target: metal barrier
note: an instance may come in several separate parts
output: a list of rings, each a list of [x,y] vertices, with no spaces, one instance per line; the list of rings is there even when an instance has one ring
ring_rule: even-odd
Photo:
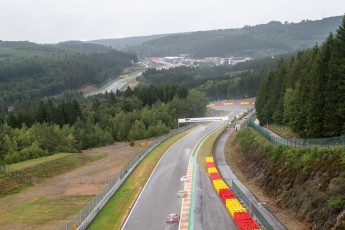
[[[232,181],[232,186],[231,188],[235,193],[244,203],[250,211],[248,213],[253,216],[253,219],[257,219],[264,227],[267,230],[275,230],[275,229],[269,222],[261,213],[257,208],[256,206],[244,193],[237,185],[235,181]],[[282,228],[284,229],[283,225]]]
[[[122,184],[128,176],[135,168],[145,156],[161,143],[169,138],[195,126],[197,124],[192,124],[187,126],[181,127],[163,136],[157,140],[149,146],[144,150],[137,154],[132,161],[127,164],[124,168],[109,181],[107,183],[103,189],[97,194],[93,198],[84,208],[80,213],[70,220],[64,224],[53,228],[55,230],[63,230],[82,229],[86,229],[96,216],[106,204],[108,201]]]

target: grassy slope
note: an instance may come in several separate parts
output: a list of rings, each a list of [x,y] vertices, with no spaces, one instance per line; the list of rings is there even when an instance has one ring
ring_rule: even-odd
[[[91,200],[92,196],[86,196],[72,196],[61,198],[51,197],[47,197],[28,201],[10,208],[5,212],[1,212],[0,227],[13,224],[14,223],[24,223],[38,226],[52,221],[69,219],[73,217]],[[106,156],[106,153],[83,154],[69,153],[64,153],[51,156],[35,159],[29,161],[11,165],[15,169],[33,178],[35,182],[39,182],[44,179],[65,173]],[[20,192],[33,186],[18,181],[6,174],[0,174],[0,181],[2,186],[0,192],[0,199],[3,198],[7,200],[12,197],[6,197],[9,195]]]
[[[237,133],[237,137],[227,144],[227,157],[230,151],[238,151],[237,163],[241,165],[238,169],[248,178],[252,178],[254,183],[256,183],[268,197],[274,198],[275,202],[274,206],[278,207],[286,212],[293,212],[294,218],[319,229],[329,229],[335,225],[337,216],[341,211],[345,209],[345,159],[344,148],[310,148],[300,149],[275,146],[269,143],[259,135],[252,129],[246,128]],[[231,166],[231,160],[228,156],[227,161]],[[340,226],[345,227],[345,221],[343,216],[344,223]]]
[[[69,219],[76,215],[80,210],[83,207],[89,202],[92,197],[90,196],[69,196],[71,197],[60,199],[52,198],[48,197],[34,200],[29,202],[26,202],[19,206],[10,209],[10,211],[3,214],[1,218],[1,225],[16,223],[24,223],[34,225],[39,225],[54,221],[59,220]]]
[[[80,167],[88,163],[99,159],[105,156],[105,153],[92,154],[84,155],[86,154],[66,153],[62,153],[46,157],[39,158],[15,164],[9,166],[11,171],[16,171],[28,177],[32,178],[33,182],[38,182],[43,179],[55,176],[73,170],[78,167]],[[2,198],[12,194],[18,193],[32,186],[14,178],[10,174],[0,173],[0,198]]]

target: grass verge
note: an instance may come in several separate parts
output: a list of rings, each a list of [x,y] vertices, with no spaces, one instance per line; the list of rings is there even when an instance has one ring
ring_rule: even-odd
[[[22,170],[28,168],[33,167],[39,164],[43,164],[47,162],[63,158],[72,154],[73,153],[61,153],[59,154],[55,154],[50,156],[33,159],[10,165],[11,168],[16,171],[18,170]]]
[[[14,222],[31,224],[38,225],[53,221],[57,219],[69,219],[74,217],[80,210],[83,207],[88,203],[92,196],[70,196],[70,197],[58,199],[49,197],[38,199],[28,202],[26,202],[22,205],[12,208],[1,216],[1,225],[11,224]]]
[[[224,130],[225,126],[224,127],[219,129],[211,135],[207,137],[199,151],[197,159],[197,163],[200,164],[202,172],[206,172],[205,161],[205,157],[209,157],[213,155],[212,150],[213,152],[213,147],[218,137]]]
[[[88,228],[89,230],[98,229],[120,229],[124,221],[132,207],[142,188],[143,188],[152,172],[155,167],[160,159],[169,147],[178,140],[187,134],[190,131],[186,131],[182,133],[172,137],[165,141],[157,147],[141,161],[113,196],[103,208]]]
[[[273,132],[283,137],[284,138],[292,139],[299,138],[299,135],[297,133],[293,132],[291,128],[289,127],[276,124],[268,124],[268,128]]]
[[[19,177],[23,176],[31,178],[33,182],[39,182],[43,179],[51,177],[65,173],[87,164],[87,163],[95,161],[106,156],[107,153],[82,154],[80,153],[62,153],[50,156],[34,159],[28,161],[22,162],[16,164],[10,165],[10,171],[18,171]],[[20,192],[31,186],[21,181],[9,175],[11,174],[0,173],[0,198],[13,194]]]

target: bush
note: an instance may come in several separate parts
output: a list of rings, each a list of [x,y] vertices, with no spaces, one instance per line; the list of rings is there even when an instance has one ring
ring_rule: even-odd
[[[328,205],[336,212],[338,212],[342,211],[343,207],[345,203],[345,201],[344,197],[340,196],[336,196],[338,197],[333,198],[328,201]]]

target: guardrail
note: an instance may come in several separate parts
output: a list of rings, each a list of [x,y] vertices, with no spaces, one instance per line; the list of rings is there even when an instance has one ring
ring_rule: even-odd
[[[231,187],[235,193],[236,194],[239,196],[246,206],[250,208],[250,214],[252,214],[255,218],[259,220],[259,222],[263,225],[266,230],[275,230],[275,229],[269,222],[261,213],[256,206],[244,193],[237,185],[235,181],[232,181],[232,187]]]
[[[145,156],[161,143],[167,139],[182,132],[195,126],[197,124],[191,124],[186,126],[181,127],[161,137],[149,146],[144,150],[137,154],[132,161],[127,164],[120,172],[113,176],[99,193],[95,195],[93,199],[88,203],[80,213],[73,218],[62,225],[52,228],[55,230],[67,230],[76,229],[81,230],[86,229],[101,210],[106,204],[109,200],[130,174]]]
[[[234,191],[233,192],[239,199],[247,209],[249,214],[253,217],[253,219],[258,221],[259,222],[261,227],[264,227],[261,229],[270,230],[286,230],[286,229],[272,214],[267,214],[263,215],[257,207],[258,204],[254,198],[250,195],[246,195],[236,183],[233,179],[229,185],[230,189]],[[275,219],[276,221],[274,226],[273,227],[269,220],[264,216],[268,215],[273,216],[271,219]],[[250,114],[247,120],[243,121],[241,125],[245,125],[246,123],[250,121],[254,114]],[[213,145],[213,153],[216,152],[216,148],[215,150],[217,144]],[[221,136],[220,134],[217,138],[216,143],[218,143],[219,140]]]

